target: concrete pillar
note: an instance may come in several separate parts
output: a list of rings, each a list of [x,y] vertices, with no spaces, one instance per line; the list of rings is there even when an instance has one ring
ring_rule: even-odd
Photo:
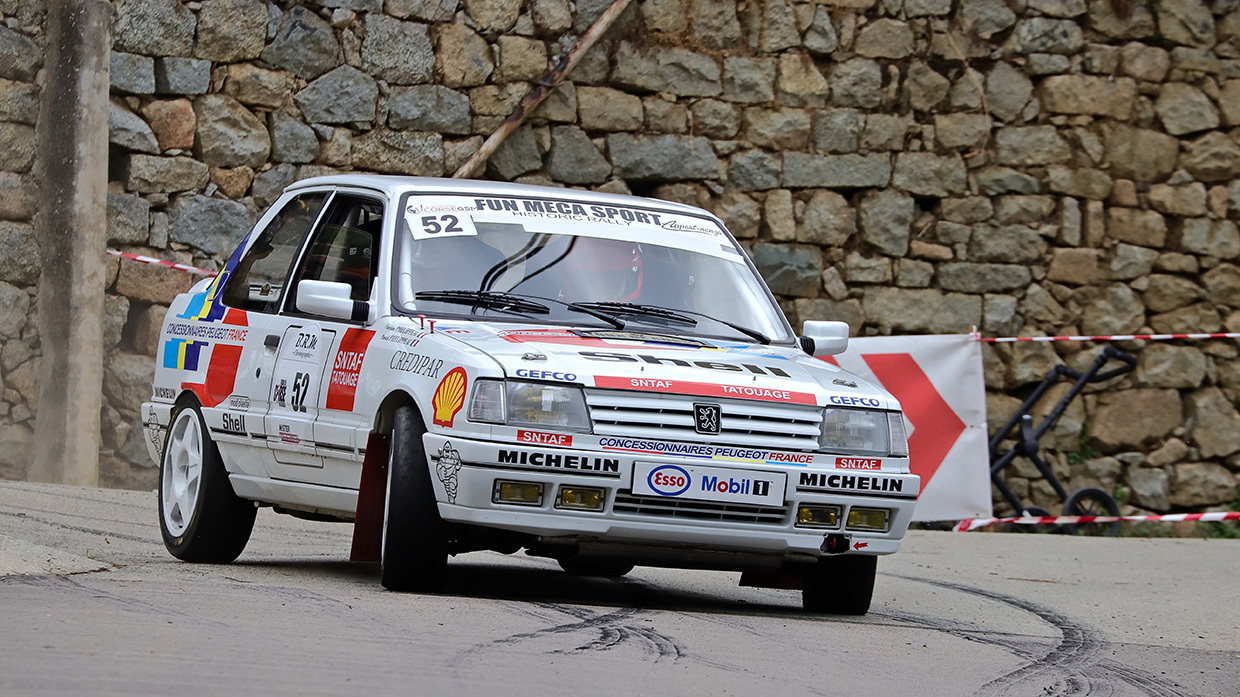
[[[104,0],[50,0],[47,7],[45,72],[37,130],[38,150],[36,165],[41,194],[35,229],[40,249],[42,271],[38,289],[38,312],[42,354],[40,391],[33,458],[28,474],[29,480],[92,486],[97,485],[103,374],[102,322],[105,273],[110,31],[111,5]]]

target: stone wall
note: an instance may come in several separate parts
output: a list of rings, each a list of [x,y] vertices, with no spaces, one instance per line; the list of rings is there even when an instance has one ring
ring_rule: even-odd
[[[746,244],[794,323],[808,319],[846,319],[857,335],[981,330],[988,335],[1240,331],[1240,148],[1230,129],[1240,124],[1240,1],[1234,0],[637,0],[558,91],[488,162],[488,178],[638,193],[692,203],[715,211]],[[115,0],[108,234],[114,247],[213,268],[286,184],[303,177],[352,170],[443,176],[455,170],[610,3],[604,0],[328,0],[316,4],[254,0]],[[1233,341],[1123,344],[1141,357],[1136,373],[1079,398],[1045,444],[1071,489],[1087,484],[1126,489],[1134,511],[1199,510],[1232,502],[1240,469],[1240,352]],[[0,122],[1,198],[0,219],[0,271],[4,434],[28,424],[33,412],[30,361],[38,340],[22,328],[37,267],[26,262],[33,197],[24,173],[34,153],[24,150],[38,62],[38,1],[0,0]],[[113,260],[108,285],[104,480],[115,485],[150,486],[154,477],[135,429],[137,404],[148,394],[158,325],[167,303],[195,279],[179,272]],[[1088,365],[1096,345],[1061,343],[984,346],[991,424],[998,426],[1053,364]],[[1034,471],[1016,466],[1010,480],[1018,493],[1054,511],[1059,504]]]
[[[0,116],[0,383],[0,478],[23,479],[31,453],[34,418],[39,397],[39,341],[36,311],[40,258],[33,225],[39,191],[35,180],[36,130],[40,106],[40,82],[42,78],[45,10],[42,2],[0,0]]]

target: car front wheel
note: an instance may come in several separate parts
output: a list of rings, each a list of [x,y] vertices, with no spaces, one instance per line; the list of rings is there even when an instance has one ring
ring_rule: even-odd
[[[160,466],[159,510],[162,536],[166,547],[173,556],[188,562],[227,563],[236,559],[244,549],[251,534],[256,514],[255,503],[239,498],[233,490],[216,445],[211,439],[200,411],[194,404],[181,404],[173,412]]]
[[[422,438],[426,427],[414,407],[406,406],[396,410],[387,470],[387,482],[381,565],[381,582],[386,589],[397,591],[433,592],[443,589],[448,551],[447,526],[439,515]]]

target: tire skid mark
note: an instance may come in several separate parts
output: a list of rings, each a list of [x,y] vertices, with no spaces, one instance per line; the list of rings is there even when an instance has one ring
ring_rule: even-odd
[[[6,577],[6,581],[16,584],[56,590],[93,600],[102,600],[122,610],[147,615],[154,615],[185,620],[197,627],[206,626],[228,629],[232,629],[231,625],[199,615],[190,615],[168,606],[158,605],[141,600],[120,595],[101,587],[83,585],[67,576],[59,575],[43,575],[41,576],[24,576]]]
[[[980,629],[959,622],[900,611],[887,610],[882,612],[872,611],[870,615],[890,620],[898,626],[914,626],[950,635],[963,640],[1001,648],[1021,658],[1033,659],[1046,654],[1045,646],[1030,647],[1037,642],[1026,635]]]
[[[604,651],[631,643],[640,647],[644,653],[653,655],[655,662],[669,658],[674,662],[687,654],[674,638],[649,628],[637,627],[626,622],[640,613],[637,608],[622,608],[613,612],[596,615],[589,609],[581,606],[546,603],[543,607],[577,618],[580,622],[563,624],[530,633],[530,638],[545,633],[560,633],[587,630],[598,631],[599,637],[572,650],[558,650],[551,653],[581,653],[589,651]]]
[[[23,520],[31,521],[62,529],[69,530],[107,537],[143,543],[158,543],[159,539],[151,537],[142,537],[109,531],[62,523],[24,513],[18,513],[0,510],[0,514]],[[46,511],[48,513],[58,513],[60,512]]]
[[[552,624],[530,631],[517,633],[478,644],[462,652],[462,660],[498,647],[513,645],[527,641],[559,635],[586,633],[591,638],[573,647],[549,650],[548,654],[573,655],[607,651],[624,646],[635,647],[658,663],[669,658],[673,663],[688,656],[687,652],[676,639],[650,628],[634,626],[631,620],[641,612],[638,608],[624,607],[600,613],[587,607],[549,602],[533,602],[517,610],[519,614],[529,616]],[[569,622],[557,621],[556,616],[566,615],[574,620]]]
[[[1061,697],[1108,697],[1115,693],[1115,679],[1119,680],[1152,697],[1190,697],[1175,685],[1146,672],[1098,657],[1106,642],[1092,629],[1055,610],[1016,596],[957,583],[895,574],[890,576],[928,584],[993,600],[1033,614],[1058,630],[1061,635],[1059,642],[1047,653],[1016,670],[988,682],[974,693],[979,697],[1023,697],[1033,694]],[[1031,658],[1028,651],[1008,648],[1022,658]],[[982,640],[980,634],[973,639],[1006,646],[1001,639]],[[933,628],[950,633],[959,629],[929,624]]]

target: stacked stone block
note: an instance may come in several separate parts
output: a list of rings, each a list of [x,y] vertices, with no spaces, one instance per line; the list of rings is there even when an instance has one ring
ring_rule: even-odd
[[[43,62],[43,12],[37,3],[0,3],[6,21],[0,24],[0,478],[23,478],[26,472],[39,393],[39,340],[35,309],[41,261],[32,223],[39,203],[34,171],[36,152],[35,128],[39,117],[39,77]]]
[[[489,159],[487,178],[643,194],[704,206],[720,216],[745,245],[792,320],[842,319],[859,335],[984,331],[989,335],[1240,331],[1240,149],[1232,129],[1240,125],[1240,5],[1229,0],[636,0],[547,102]],[[360,171],[440,176],[456,170],[611,2],[605,0],[324,0],[318,2],[116,0],[113,30],[109,237],[118,248],[214,268],[287,183],[321,173]],[[1127,491],[1131,511],[1199,510],[1233,501],[1240,464],[1240,354],[1234,341],[1123,345],[1141,358],[1134,374],[1086,393],[1044,443],[1071,488],[1088,484]],[[3,319],[4,430],[30,423],[30,361],[38,342],[24,322],[37,269],[28,229],[35,202],[28,177],[38,61],[36,0],[1,0],[0,162],[3,197],[0,253],[24,259],[0,265],[17,308]],[[159,320],[168,302],[195,279],[175,271],[114,260],[110,280],[104,444],[113,482],[147,485],[152,473],[138,445],[136,408],[148,390]],[[1097,347],[1068,343],[984,346],[990,420],[996,427],[1051,366],[1087,366]],[[1055,510],[1051,489],[1028,468],[1016,468],[1010,482],[1025,499]]]

